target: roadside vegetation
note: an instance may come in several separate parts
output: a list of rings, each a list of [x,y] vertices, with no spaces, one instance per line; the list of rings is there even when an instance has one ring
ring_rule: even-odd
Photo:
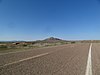
[[[89,40],[75,41],[68,41],[56,38],[52,37],[42,40],[32,41],[25,42],[27,41],[17,41],[13,42],[15,41],[11,42],[0,42],[0,53],[5,52],[19,51],[23,50],[27,50],[37,48],[47,47],[60,45],[69,44],[82,43],[100,43],[100,41],[98,40],[91,40],[93,41]]]
[[[47,47],[61,45],[71,43],[70,41],[67,41],[56,38],[52,37],[42,40],[32,41],[25,42],[27,41],[17,41],[13,42],[15,41],[11,42],[0,42],[0,53],[5,52],[10,52],[14,51],[27,50],[37,48]]]

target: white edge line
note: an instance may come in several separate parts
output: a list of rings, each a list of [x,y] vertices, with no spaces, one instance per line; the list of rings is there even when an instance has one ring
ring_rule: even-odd
[[[44,54],[40,54],[32,57],[27,58],[17,61],[6,64],[2,66],[0,66],[1,67],[3,67],[14,64],[25,61],[31,59],[32,59],[43,56],[50,54],[48,53],[42,53]]]
[[[87,62],[86,71],[85,75],[92,75],[92,63],[91,58],[91,54],[92,42],[90,45],[88,56]]]

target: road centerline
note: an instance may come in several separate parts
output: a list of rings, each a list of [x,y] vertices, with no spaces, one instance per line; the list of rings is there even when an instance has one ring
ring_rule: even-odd
[[[89,49],[88,57],[87,62],[86,71],[85,75],[92,75],[92,67],[91,54],[92,44],[91,42]]]

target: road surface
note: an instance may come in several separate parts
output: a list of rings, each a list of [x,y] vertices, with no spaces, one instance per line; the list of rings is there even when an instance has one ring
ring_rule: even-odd
[[[72,44],[59,46],[46,48],[37,49],[26,51],[16,52],[10,53],[0,54],[0,75],[100,75],[100,44],[95,43],[93,44],[83,43],[85,44]]]

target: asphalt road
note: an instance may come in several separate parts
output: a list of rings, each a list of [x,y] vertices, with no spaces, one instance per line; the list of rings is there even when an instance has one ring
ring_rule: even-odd
[[[100,75],[100,44],[93,44],[92,51],[92,63],[93,75]]]
[[[93,75],[100,75],[100,44],[92,44],[91,47],[91,54],[90,52],[91,58],[89,58],[90,44],[71,44],[69,45],[65,45],[53,47],[37,49],[35,50],[26,51],[11,53],[4,54],[0,54],[0,75],[86,75],[86,71],[88,71],[88,69],[87,68],[91,66],[92,74]],[[89,65],[90,64],[90,59],[91,61],[91,65]],[[89,62],[89,64],[88,65],[88,60]]]

